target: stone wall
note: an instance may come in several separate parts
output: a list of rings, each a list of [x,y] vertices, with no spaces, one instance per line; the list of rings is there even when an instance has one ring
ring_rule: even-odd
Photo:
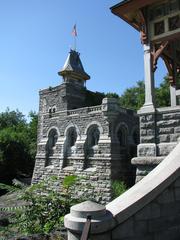
[[[130,218],[121,224],[112,231],[112,239],[114,240],[118,239],[127,240],[137,240],[135,239],[142,240],[150,240],[159,239],[168,240],[178,239],[180,236],[180,178],[175,181],[153,200],[136,213]]]
[[[180,153],[180,142],[175,148],[155,169],[130,189],[118,198],[106,205],[106,210],[102,206],[98,206],[92,203],[85,203],[85,209],[81,210],[79,205],[78,209],[74,206],[70,214],[65,216],[65,226],[68,228],[69,236],[68,240],[75,240],[79,239],[84,225],[86,213],[92,215],[91,233],[90,238],[93,240],[97,240],[101,239],[106,240],[161,240],[175,240],[180,238],[180,163],[179,159]],[[88,205],[91,205],[92,210],[88,209]],[[76,209],[75,216],[73,215]]]
[[[76,175],[82,178],[81,182],[86,193],[98,202],[105,203],[109,202],[111,198],[111,181],[117,179],[125,181],[129,185],[134,184],[135,172],[130,162],[131,158],[136,155],[136,150],[137,140],[134,134],[138,132],[138,117],[134,112],[120,107],[116,99],[103,99],[102,104],[97,106],[93,106],[73,109],[69,110],[70,102],[74,102],[73,97],[69,99],[67,94],[67,89],[63,89],[68,84],[63,84],[58,87],[44,90],[40,92],[40,106],[38,128],[38,143],[36,159],[32,182],[35,183],[53,175],[58,176],[60,184],[66,175]],[[76,192],[79,196],[83,192],[77,188]]]
[[[148,173],[164,159],[164,157],[168,155],[177,144],[178,139],[180,136],[180,105],[175,107],[158,108],[155,112],[148,113],[148,112],[144,113],[139,110],[140,120],[140,144],[138,145],[137,158],[132,159],[132,163],[137,166],[136,181],[139,181],[144,176]]]

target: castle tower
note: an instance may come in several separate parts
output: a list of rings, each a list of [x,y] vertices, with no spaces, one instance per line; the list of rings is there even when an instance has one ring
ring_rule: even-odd
[[[57,73],[63,78],[63,82],[61,86],[64,86],[64,90],[65,94],[64,96],[64,100],[66,107],[67,110],[79,108],[84,107],[85,95],[85,85],[86,81],[90,79],[90,76],[86,73],[84,69],[80,58],[80,54],[74,50],[70,50],[70,52],[68,56],[62,69]]]

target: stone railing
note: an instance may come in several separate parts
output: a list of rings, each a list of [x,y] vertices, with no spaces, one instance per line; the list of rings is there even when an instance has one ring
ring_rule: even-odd
[[[96,106],[81,108],[72,110],[68,110],[67,113],[67,115],[74,115],[79,114],[77,115],[82,114],[88,114],[90,112],[96,112],[101,111],[102,106],[100,105]]]
[[[95,112],[93,111],[97,112],[95,111],[101,111],[102,107],[102,105],[97,105],[99,106],[88,107],[88,112]]]
[[[180,160],[179,162],[180,154],[180,142],[171,153],[151,172],[139,182],[130,189],[104,207],[92,202],[87,202],[76,205],[71,208],[71,213],[65,216],[65,226],[68,230],[68,240],[76,240],[80,239],[86,220],[87,215],[91,215],[91,224],[90,239],[96,240],[100,239],[107,240],[136,240],[134,239],[142,240],[149,239],[147,240],[161,239],[172,240],[179,239],[180,235],[180,228],[179,224],[180,220]]]

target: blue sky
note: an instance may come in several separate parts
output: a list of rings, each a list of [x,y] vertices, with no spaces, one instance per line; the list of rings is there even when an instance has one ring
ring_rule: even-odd
[[[27,115],[31,110],[38,111],[39,98],[38,93],[39,89],[55,86],[61,83],[61,78],[56,74],[62,67],[73,44],[73,39],[71,32],[74,24],[77,23],[77,49],[80,53],[81,59],[84,67],[86,71],[91,77],[87,84],[87,88],[93,91],[122,93],[127,88],[135,85],[138,80],[143,80],[143,50],[139,38],[139,33],[119,18],[112,14],[109,8],[118,3],[118,0],[99,0],[97,1],[87,0],[0,0],[0,67],[0,112],[4,111],[8,106],[11,110],[18,109]],[[166,73],[167,72],[160,61],[156,76],[156,84],[159,84]]]

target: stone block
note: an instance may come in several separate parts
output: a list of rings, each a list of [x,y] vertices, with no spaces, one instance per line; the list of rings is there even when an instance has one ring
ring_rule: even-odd
[[[175,127],[174,130],[175,133],[180,133],[180,127]]]
[[[135,215],[135,221],[139,221],[142,220],[140,221],[144,220],[144,221],[152,219],[159,218],[160,216],[160,208],[159,204],[155,203],[150,203],[138,212]]]
[[[145,128],[143,129],[149,128],[153,128],[154,126],[154,122],[150,122],[142,123],[140,121],[140,128]]]
[[[135,234],[134,234],[137,238],[139,236],[143,236],[147,234],[148,232],[148,228],[147,221],[135,221],[134,228],[135,228],[134,232],[135,230]]]
[[[164,190],[163,193],[161,193],[158,197],[156,201],[157,201],[157,203],[163,204],[173,202],[175,201],[173,189],[171,188]]]
[[[157,122],[157,127],[165,127],[170,126],[168,127],[173,126],[174,126],[174,127],[179,125],[180,121],[178,118],[178,120],[176,119],[177,120],[172,119],[174,120],[162,121]]]
[[[154,115],[150,114],[152,115],[146,115],[146,120],[149,121],[154,121]]]
[[[178,201],[177,202],[173,202],[164,204],[161,205],[161,217],[172,217],[178,215],[180,215],[180,205]]]
[[[146,176],[150,171],[147,170],[145,166],[144,169],[143,169],[138,166],[136,170],[136,175],[139,176]]]
[[[141,143],[154,143],[155,139],[155,136],[147,136],[145,137],[141,137],[140,140]]]
[[[120,239],[131,237],[135,236],[134,235],[134,222],[132,218],[131,218],[126,221],[117,226],[112,232],[112,239]],[[117,237],[118,235],[118,238]]]
[[[146,122],[146,116],[144,115],[145,116],[140,116],[140,122]]]
[[[170,137],[170,142],[177,142],[179,137],[180,137],[180,133],[176,134],[171,134]]]
[[[140,157],[141,156],[156,156],[156,144],[139,144],[138,147],[137,151],[137,155]]]
[[[148,231],[151,233],[157,232],[165,230],[169,227],[169,222],[167,218],[164,218],[162,217],[158,219],[154,219],[148,222]]]
[[[170,142],[170,136],[168,135],[159,135],[159,137],[158,138],[160,143],[163,142]]]
[[[163,120],[168,120],[172,119],[177,118],[177,116],[180,114],[175,114],[169,113],[171,114],[167,113],[169,114],[163,114],[162,117]],[[179,115],[179,117],[180,117],[180,116]]]
[[[147,130],[145,129],[141,129],[140,132],[140,136],[146,136],[147,134]]]
[[[148,128],[147,133],[148,137],[149,135],[153,135],[154,137],[155,133],[155,130],[149,129]]]
[[[148,233],[148,234],[141,236],[131,238],[130,236],[130,238],[122,239],[123,240],[154,240],[154,237],[152,233],[152,235]],[[117,240],[120,240],[118,237]]]
[[[175,196],[175,200],[178,201],[180,201],[180,187],[175,187],[174,192]]]
[[[98,179],[98,176],[90,176],[90,180],[95,181],[99,180]]]
[[[159,134],[170,134],[174,133],[174,128],[172,127],[168,127],[170,128],[159,128],[158,131]]]
[[[173,150],[176,145],[175,144],[163,143],[162,144],[158,144],[157,148],[158,152],[158,156],[166,156]]]
[[[157,231],[155,234],[154,232],[154,236],[153,240],[178,240],[180,235],[180,227],[178,226],[171,226],[171,227],[166,229],[162,231]]]
[[[180,178],[178,178],[174,183],[175,188],[176,187],[180,187]]]
[[[157,218],[159,218],[161,214],[160,209],[160,205],[157,203],[153,202],[152,201],[150,205],[151,209],[151,214],[150,218],[152,219]]]

